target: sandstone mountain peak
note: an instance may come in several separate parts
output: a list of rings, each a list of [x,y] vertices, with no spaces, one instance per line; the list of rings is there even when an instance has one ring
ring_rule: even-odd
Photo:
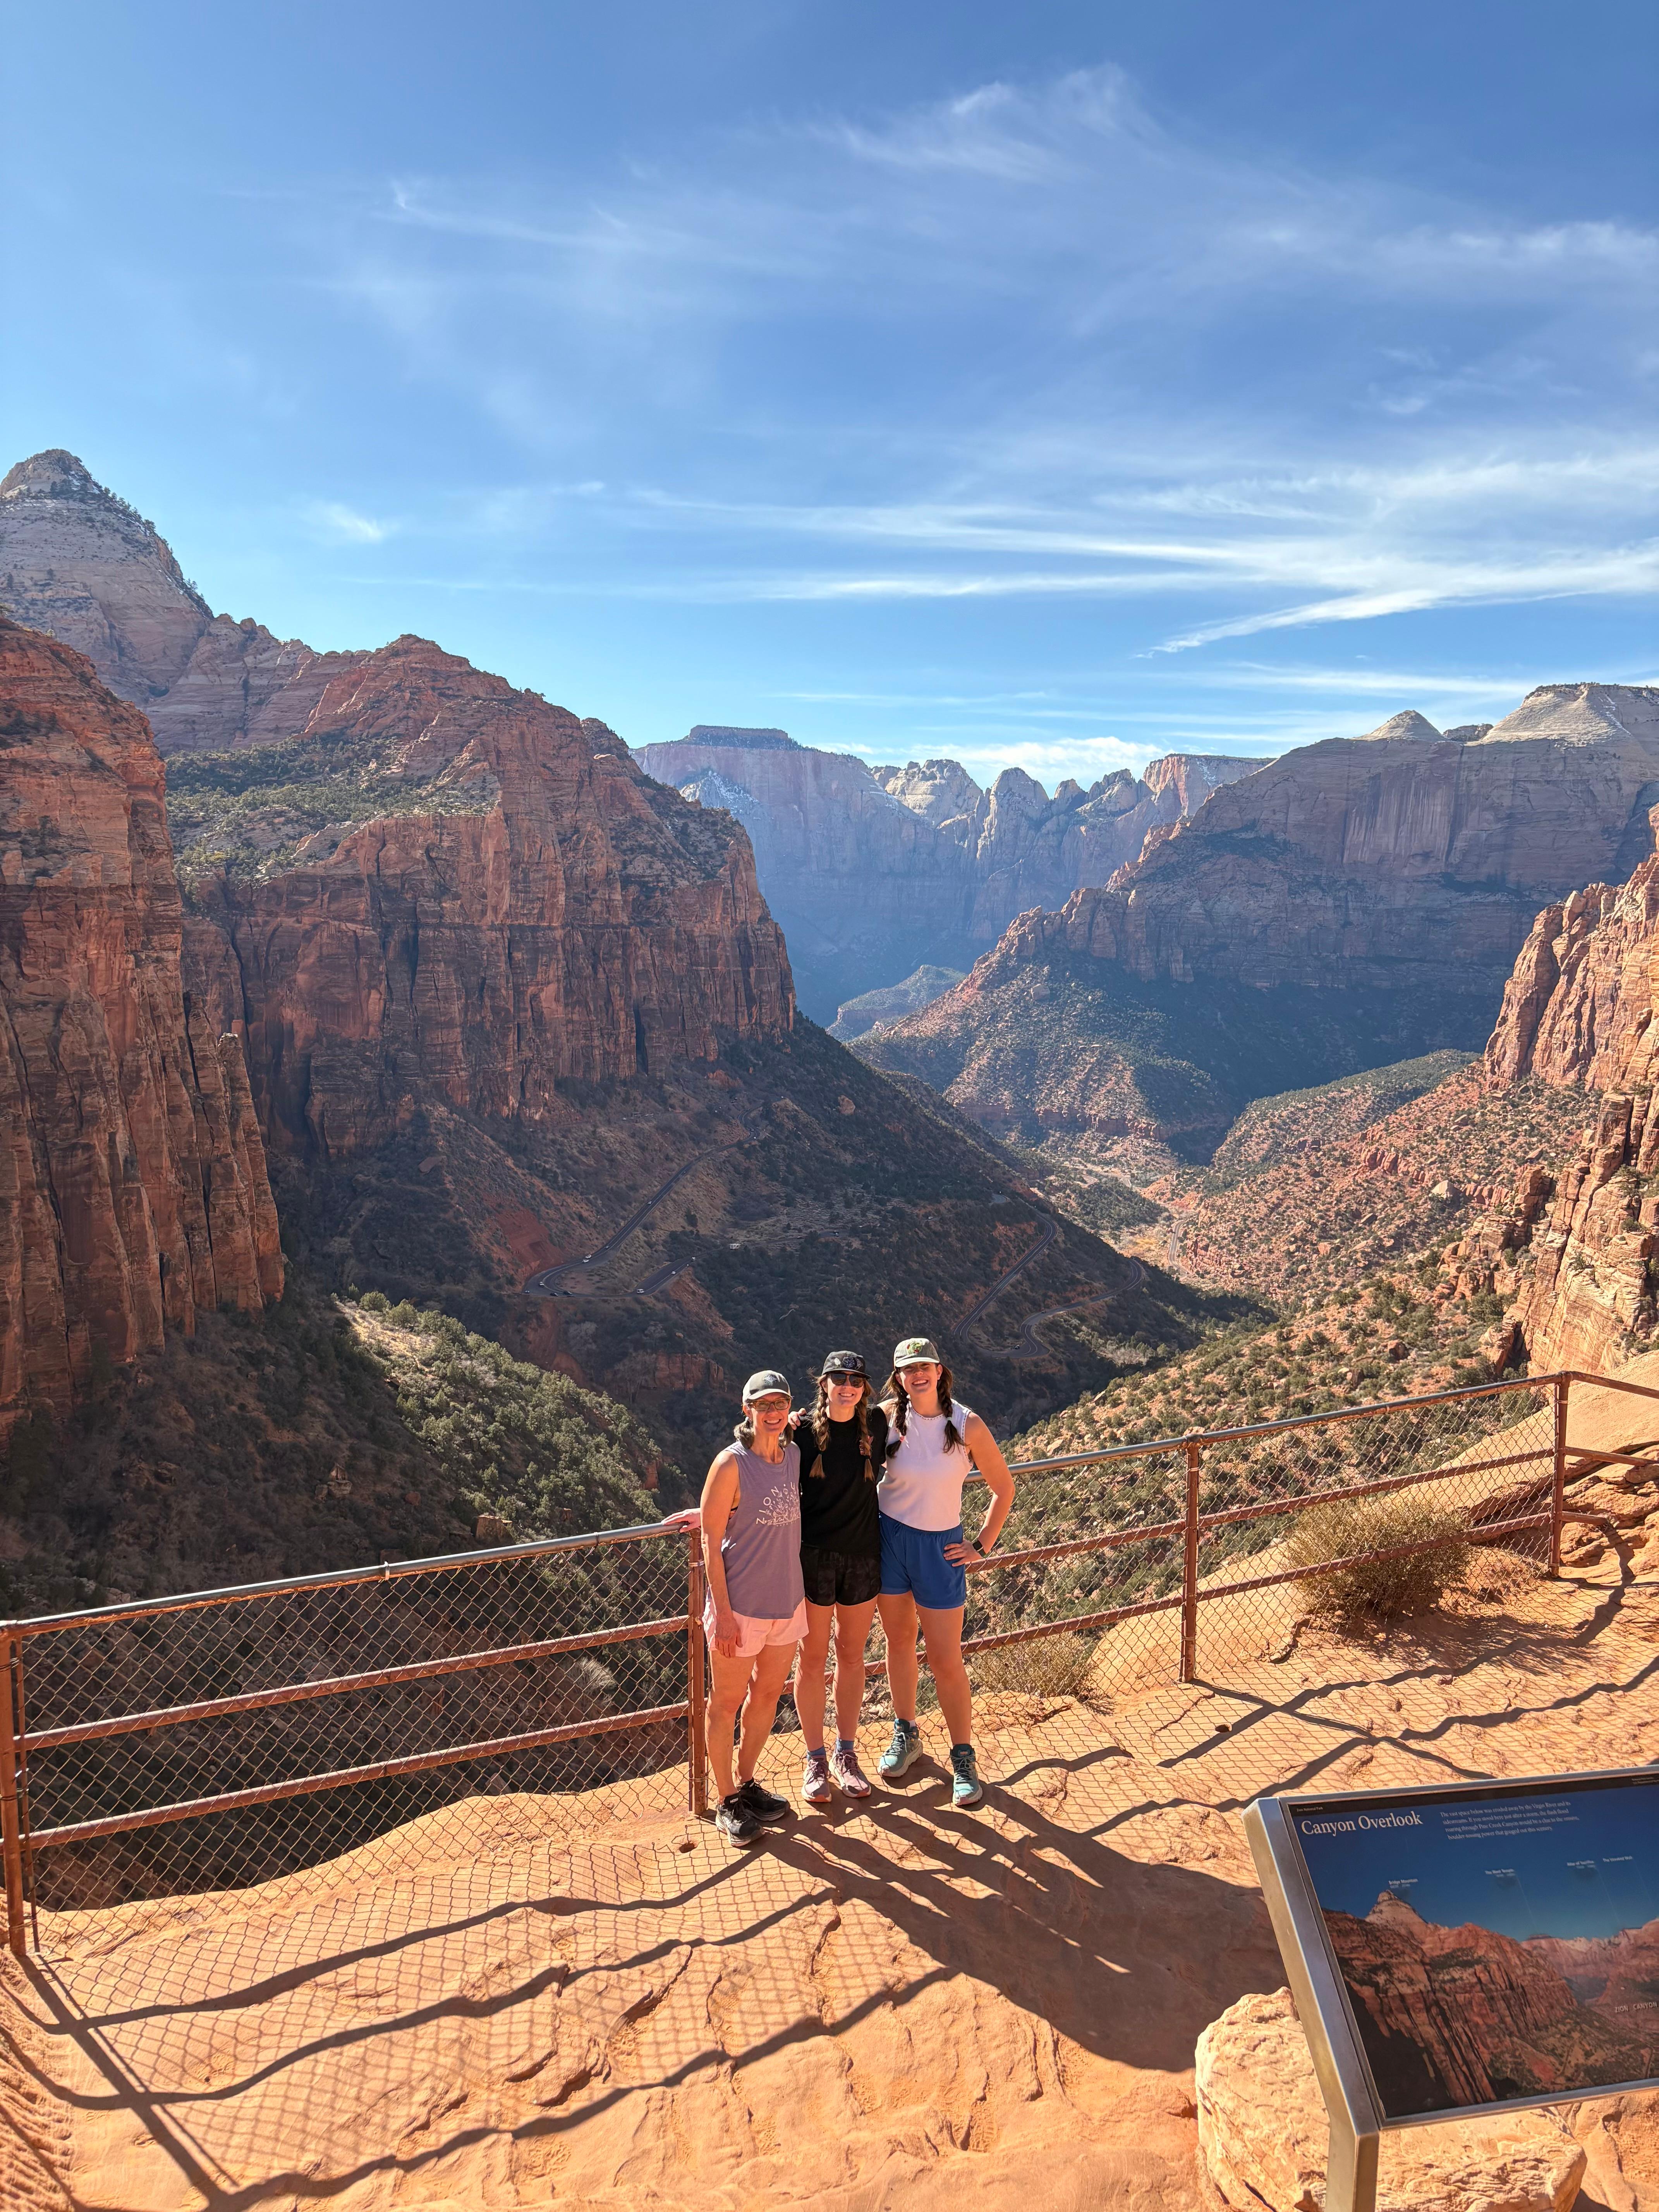
[[[1439,743],[1443,733],[1421,714],[1413,710],[1405,710],[1393,716],[1374,729],[1363,734],[1356,742],[1369,742],[1376,740],[1403,739]]]
[[[153,525],[99,483],[76,455],[54,448],[16,464],[0,484],[0,604],[18,620],[61,640],[89,659],[100,680],[119,696],[144,709],[162,753],[265,744],[290,736],[301,728],[329,676],[359,655],[316,653],[299,641],[279,641],[256,622],[214,614]]]
[[[95,480],[77,456],[53,448],[18,463],[0,483],[0,600],[16,620],[53,634],[88,658],[106,685],[133,702],[146,705],[178,679],[213,616],[154,526]]]
[[[1659,746],[1659,686],[1614,684],[1583,681],[1536,687],[1513,713],[1491,727],[1481,744],[1489,744],[1519,738],[1547,738],[1574,745],[1596,744],[1630,738],[1647,745]]]
[[[1385,1888],[1380,1893],[1366,1917],[1372,1923],[1411,1929],[1422,1929],[1426,1924],[1408,1899],[1395,1890]]]

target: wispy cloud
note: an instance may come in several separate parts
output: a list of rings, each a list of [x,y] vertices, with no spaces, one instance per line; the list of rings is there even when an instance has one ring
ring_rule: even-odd
[[[1000,81],[890,113],[806,112],[702,131],[580,181],[426,173],[363,185],[317,224],[310,283],[389,348],[397,375],[472,412],[522,464],[394,526],[342,501],[313,518],[339,544],[374,544],[398,526],[437,590],[758,611],[843,626],[1045,623],[1108,626],[1119,672],[1206,668],[1228,644],[1308,631],[1347,636],[1451,610],[1645,599],[1659,587],[1659,451],[1650,406],[1659,342],[1659,232],[1625,215],[1516,213],[1407,180],[1243,152],[1150,110],[1124,74],[1106,65],[1040,82]],[[1295,729],[1300,701],[1389,698],[1383,678],[1236,673],[1240,698],[1282,681],[1280,726]],[[1474,681],[1425,695],[1443,703],[1491,696]],[[1050,709],[1009,708],[1011,732]]]
[[[360,545],[380,544],[395,534],[399,526],[394,521],[380,520],[364,514],[341,501],[315,501],[307,507],[307,516],[319,535],[329,542]]]

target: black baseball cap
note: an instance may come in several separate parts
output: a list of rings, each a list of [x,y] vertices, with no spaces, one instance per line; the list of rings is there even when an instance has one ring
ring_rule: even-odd
[[[868,1369],[862,1356],[854,1352],[843,1350],[831,1352],[825,1357],[820,1372],[820,1379],[834,1376],[847,1376],[868,1380]]]

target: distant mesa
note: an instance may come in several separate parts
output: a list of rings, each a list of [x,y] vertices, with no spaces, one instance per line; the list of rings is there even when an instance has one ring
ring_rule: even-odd
[[[718,745],[738,750],[800,750],[795,740],[781,729],[701,725],[693,726],[684,742]]]

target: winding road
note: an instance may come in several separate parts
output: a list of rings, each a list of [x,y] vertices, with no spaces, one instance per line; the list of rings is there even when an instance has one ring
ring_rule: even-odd
[[[1020,1336],[1012,1346],[984,1347],[994,1357],[1022,1358],[1052,1358],[1054,1354],[1035,1334],[1038,1324],[1110,1302],[1121,1293],[1112,1291],[1035,1313],[1024,1320]],[[1042,1234],[1032,1247],[994,1282],[957,1324],[952,1334],[963,1337],[1024,1270],[1045,1253],[1060,1231],[1060,1222],[1051,1217]],[[1139,1287],[1146,1279],[1144,1263],[1129,1255],[1121,1255],[1133,1271],[1131,1287]]]
[[[1047,1250],[1060,1233],[1060,1222],[1051,1218],[1036,1243],[994,1283],[955,1326],[955,1334],[965,1334],[990,1306],[1022,1273]]]
[[[671,1192],[686,1177],[709,1159],[756,1141],[751,1133],[706,1149],[677,1169],[601,1245],[582,1260],[562,1263],[535,1273],[523,1285],[523,1295],[544,1297],[576,1295],[568,1279],[580,1276],[608,1262]],[[649,1276],[631,1295],[650,1295],[664,1287],[691,1263],[665,1263]]]

